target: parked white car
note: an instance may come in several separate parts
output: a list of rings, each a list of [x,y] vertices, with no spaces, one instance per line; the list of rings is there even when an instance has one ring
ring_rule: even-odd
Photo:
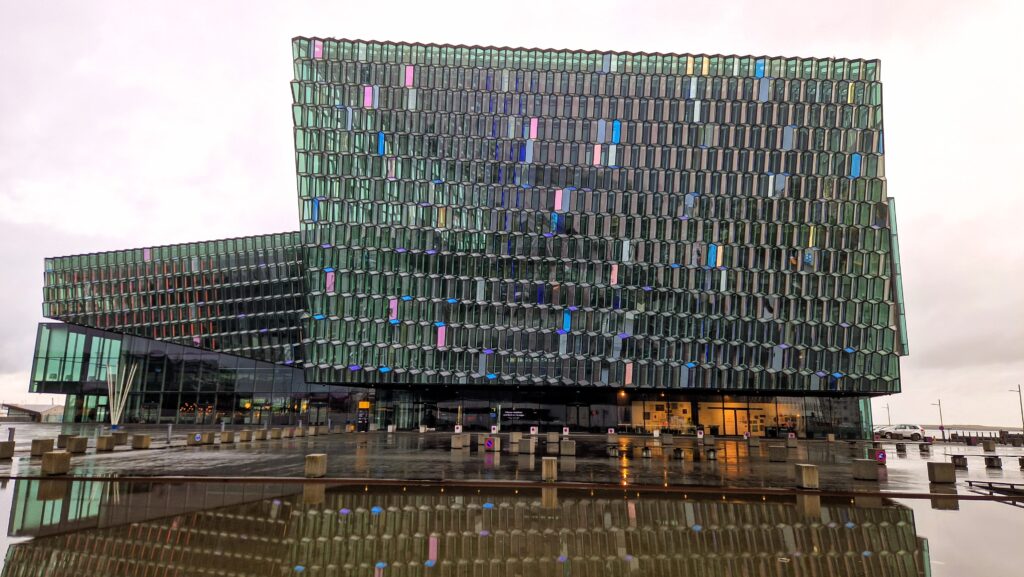
[[[876,432],[884,438],[889,439],[897,438],[898,439],[910,439],[914,441],[921,441],[925,436],[925,430],[918,425],[901,424],[899,425],[891,425],[878,428]]]

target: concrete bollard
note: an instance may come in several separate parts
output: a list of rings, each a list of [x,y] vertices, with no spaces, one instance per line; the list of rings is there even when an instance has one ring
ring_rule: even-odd
[[[71,454],[66,451],[50,451],[42,454],[42,465],[41,470],[43,475],[62,475],[67,474],[70,470],[70,460]]]
[[[560,444],[559,440],[554,442],[550,442],[546,443],[546,454],[551,455],[560,455]]]
[[[317,425],[312,425],[307,428],[306,432],[306,436],[311,437],[318,436],[319,429]]]
[[[327,466],[327,455],[322,453],[306,455],[304,473],[306,478],[320,478],[326,476]]]
[[[551,431],[546,433],[546,442],[550,444],[553,443],[558,443],[560,439],[560,433]]]
[[[537,442],[537,437],[533,436],[529,436],[531,437],[526,437],[518,443],[518,450],[519,454],[528,454],[532,455],[536,452]]]
[[[834,433],[828,433],[826,438],[828,443],[832,443],[836,441],[836,438]]]
[[[704,447],[712,447],[716,446],[716,438],[710,435],[706,435],[703,440]]]
[[[235,443],[235,431],[223,431],[220,435],[220,445],[231,444]]]
[[[4,441],[0,443],[0,460],[5,460],[12,459],[14,454],[15,442],[13,441]]]
[[[305,437],[305,430],[300,426],[296,427],[295,427],[293,435],[294,438],[298,438]]]
[[[96,452],[106,452],[113,451],[115,446],[115,438],[111,435],[103,435],[96,438]]]
[[[561,440],[559,449],[562,456],[566,456],[575,457],[576,453],[576,440],[571,440],[566,438]]]
[[[460,450],[464,448],[464,435],[460,433],[452,434],[451,441],[451,450]]]
[[[151,445],[151,438],[149,435],[133,434],[131,440],[131,446],[133,450],[141,450],[150,449]]]
[[[968,469],[968,460],[966,455],[954,455],[950,458],[955,468],[962,469]]]
[[[293,427],[282,427],[281,430],[281,438],[286,439],[293,438],[295,431]]]
[[[875,460],[871,459],[854,459],[852,465],[852,471],[854,480],[878,481],[879,477],[878,470],[879,466]]]
[[[771,445],[768,449],[769,462],[786,462],[788,457],[787,447],[779,445]]]
[[[509,443],[516,443],[520,442],[524,438],[522,432],[509,432]]]
[[[905,443],[896,443],[895,447],[896,449],[897,454],[904,454],[907,452],[907,448]]]
[[[253,441],[265,441],[268,437],[268,433],[267,429],[259,429],[253,432]]]
[[[129,436],[127,432],[121,431],[117,431],[110,433],[113,440],[115,446],[127,446],[129,441]]]
[[[542,457],[542,480],[546,482],[552,482],[557,481],[558,461],[556,457]]]
[[[956,482],[955,469],[953,463],[935,462],[928,462],[927,465],[928,478],[930,483],[939,484],[951,484]]]
[[[982,441],[983,452],[996,452],[996,444],[994,440],[986,439]]]
[[[45,453],[53,451],[54,447],[54,439],[33,439],[31,442],[30,457],[42,457]]]
[[[269,430],[270,440],[278,440],[282,439],[283,432],[281,428],[273,428]]]
[[[67,452],[71,454],[83,454],[86,452],[88,444],[88,437],[76,436],[67,438],[66,446]]]
[[[57,435],[56,448],[61,449],[67,449],[68,439],[77,435],[72,434],[66,434],[62,433]]]
[[[761,444],[760,437],[756,436],[750,436],[747,440],[748,447],[760,447]]]
[[[187,446],[193,446],[208,445],[213,444],[213,432],[198,432],[190,435],[187,439]]]
[[[786,441],[786,448],[797,448],[798,446],[798,439],[794,438],[787,438]]]
[[[811,464],[796,464],[795,467],[797,488],[806,489],[819,489],[819,473],[817,467]]]
[[[252,431],[248,430],[241,430],[239,434],[238,442],[243,443],[249,443],[252,441],[253,435]]]
[[[1024,446],[1024,440],[1020,437],[1013,437],[1010,439],[1012,447],[1018,447],[1016,448],[1022,447],[1023,444]]]
[[[662,433],[660,436],[661,443],[666,446],[671,446],[674,442],[674,438],[672,434],[666,433]]]
[[[606,439],[606,445],[617,445],[619,442],[619,434],[607,434]]]
[[[985,464],[986,468],[1002,469],[1002,462],[1000,456],[985,456]]]

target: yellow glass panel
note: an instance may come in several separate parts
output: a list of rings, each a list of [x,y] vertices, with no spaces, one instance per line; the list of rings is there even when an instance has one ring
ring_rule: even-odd
[[[694,61],[692,56],[687,56],[686,59],[687,64],[686,65],[686,75],[692,75],[693,73],[694,65]]]

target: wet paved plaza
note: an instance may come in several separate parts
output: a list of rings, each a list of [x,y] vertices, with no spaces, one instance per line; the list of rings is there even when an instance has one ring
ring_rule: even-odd
[[[928,492],[927,461],[949,461],[951,454],[968,455],[968,470],[957,470],[958,479],[975,479],[1024,484],[1018,460],[1024,449],[999,446],[1004,469],[986,469],[980,447],[935,444],[928,455],[923,455],[915,444],[906,444],[906,454],[897,454],[894,443],[883,443],[889,458],[878,483],[853,481],[850,470],[852,459],[867,457],[871,443],[801,441],[796,449],[787,449],[787,463],[769,462],[768,446],[785,444],[780,440],[764,440],[759,447],[750,447],[741,439],[716,441],[716,460],[710,461],[694,439],[675,438],[671,446],[661,445],[649,437],[619,436],[619,458],[609,458],[605,435],[576,435],[577,456],[559,458],[559,481],[608,484],[756,488],[792,487],[795,481],[793,463],[817,464],[822,490],[877,490],[903,492]],[[506,451],[495,453],[482,452],[476,444],[470,449],[450,450],[450,433],[353,433],[197,447],[184,447],[185,437],[191,430],[176,431],[172,447],[142,451],[120,450],[96,454],[91,447],[86,455],[72,458],[74,476],[134,476],[301,477],[306,453],[326,453],[328,457],[327,477],[344,478],[428,480],[541,481],[541,458],[546,455],[543,437],[534,455],[511,454]],[[28,445],[20,445],[13,462],[0,465],[0,475],[30,476],[39,474],[39,459],[28,459]],[[166,429],[152,429],[155,447],[166,438]],[[683,448],[684,459],[675,459],[672,448]],[[650,458],[642,457],[644,447],[650,448]]]
[[[935,444],[926,456],[912,443],[900,454],[887,442],[888,462],[878,483],[852,480],[850,460],[866,456],[871,443],[804,441],[786,451],[787,463],[769,462],[767,447],[785,442],[765,440],[756,448],[741,440],[717,440],[713,462],[693,439],[677,439],[663,447],[650,438],[621,436],[616,444],[620,457],[609,457],[605,435],[575,435],[577,455],[558,459],[558,484],[541,484],[542,440],[534,456],[450,448],[450,433],[343,434],[196,447],[183,446],[188,429],[177,430],[170,447],[95,454],[93,437],[86,454],[73,457],[71,478],[39,479],[40,459],[28,457],[28,437],[55,437],[55,427],[20,427],[15,458],[0,466],[0,475],[15,477],[0,486],[0,522],[8,522],[4,576],[81,575],[303,575],[428,576],[602,575],[1016,575],[1024,559],[1016,541],[1024,529],[1023,497],[1017,502],[986,500],[966,480],[1024,483],[1018,461],[1020,448],[998,447],[1004,469],[985,469],[982,448]],[[957,472],[957,485],[929,486],[925,468],[928,461],[948,461],[953,454],[968,455],[969,469]],[[815,463],[820,473],[821,494],[783,490],[795,488],[794,463]],[[308,453],[328,454],[327,476],[322,482],[303,479],[303,461]],[[156,447],[162,447],[167,429],[148,428]],[[682,448],[683,460],[673,458],[674,448]]]

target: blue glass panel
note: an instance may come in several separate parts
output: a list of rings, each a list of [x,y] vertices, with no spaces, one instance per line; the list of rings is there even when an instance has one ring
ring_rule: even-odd
[[[851,158],[850,177],[855,179],[861,175],[861,155],[858,153],[854,153]]]
[[[615,120],[612,124],[612,143],[617,145],[620,141],[621,124],[619,120]]]
[[[383,131],[378,131],[378,153],[381,157],[385,155],[385,136]]]
[[[758,59],[755,63],[755,77],[761,78],[765,76],[765,59]]]

